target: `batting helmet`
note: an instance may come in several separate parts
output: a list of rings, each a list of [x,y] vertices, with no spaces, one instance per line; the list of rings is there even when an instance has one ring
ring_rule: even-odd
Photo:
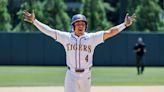
[[[88,27],[86,17],[84,15],[80,14],[77,14],[73,16],[71,21],[72,29],[74,29],[74,23],[78,21],[84,21],[86,25],[86,29],[84,30],[87,30],[87,25]]]
[[[87,21],[85,16],[81,14],[77,14],[73,16],[72,19],[71,24],[72,26],[75,22],[80,21],[84,21],[86,24],[87,26]]]

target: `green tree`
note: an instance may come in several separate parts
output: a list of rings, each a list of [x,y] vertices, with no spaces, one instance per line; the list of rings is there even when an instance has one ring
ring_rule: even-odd
[[[137,6],[140,5],[140,0],[127,0],[127,11],[130,15],[131,14],[135,13]]]
[[[11,25],[11,19],[10,14],[9,14],[7,9],[8,1],[9,0],[0,0],[0,31],[9,31],[7,32],[11,31],[12,26]]]
[[[70,18],[66,12],[66,6],[63,0],[46,0],[45,3],[44,9],[45,17],[44,16],[45,23],[49,24],[50,27],[55,27],[53,28],[61,30],[65,31],[69,31],[70,29]]]
[[[154,31],[158,31],[158,26],[160,22],[160,18],[159,16],[161,12],[161,9],[158,4],[158,0],[140,0],[141,3],[140,4],[137,8],[136,11],[136,16],[137,16],[136,20],[137,20],[135,24],[137,32],[138,31],[146,31],[150,32],[149,31],[153,32]]]
[[[44,18],[44,10],[43,12],[44,8],[44,4],[46,4],[39,0],[22,0],[22,3],[21,8],[17,14],[20,20],[20,21],[17,26],[12,30],[15,32],[21,32],[19,31],[26,32],[33,32],[37,30],[34,26],[31,26],[31,24],[26,22],[24,22],[23,13],[24,10],[28,10],[28,11],[32,12],[32,10],[34,10],[37,18],[42,19]]]
[[[160,32],[164,32],[164,19],[161,19],[158,25],[158,31]]]
[[[89,27],[88,30],[93,31],[104,30],[112,26],[111,22],[107,21],[106,12],[108,10],[112,9],[108,3],[103,2],[103,0],[83,0],[82,3],[83,3],[83,7],[81,9],[81,13],[85,15],[86,15],[88,22]]]
[[[137,8],[140,4],[140,0],[127,0],[127,5],[126,9],[127,13],[131,14],[129,15],[135,14]],[[134,24],[132,25],[127,29],[133,30],[131,31],[136,31],[136,25]],[[123,1],[124,1],[125,0],[123,0]]]

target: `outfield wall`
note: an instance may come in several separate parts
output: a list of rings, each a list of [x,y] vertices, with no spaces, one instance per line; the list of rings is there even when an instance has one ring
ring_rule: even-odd
[[[65,65],[65,54],[64,47],[60,44],[51,38],[41,33],[5,33],[1,32],[0,35],[0,65],[54,65],[61,66]],[[164,66],[164,43],[163,45],[164,39],[164,34],[160,33],[122,33],[108,40],[101,44],[95,49],[94,59],[94,65],[97,66],[131,66],[135,65],[135,55],[133,52],[133,47],[138,37],[143,37],[147,47],[147,52],[145,56],[145,64],[149,66]]]

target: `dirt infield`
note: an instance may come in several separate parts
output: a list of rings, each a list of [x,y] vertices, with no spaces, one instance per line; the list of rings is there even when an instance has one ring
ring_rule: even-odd
[[[92,91],[90,92],[164,92],[164,86],[95,86],[91,89]],[[53,86],[55,87],[0,87],[0,92],[64,92],[64,88],[62,87],[57,87]]]

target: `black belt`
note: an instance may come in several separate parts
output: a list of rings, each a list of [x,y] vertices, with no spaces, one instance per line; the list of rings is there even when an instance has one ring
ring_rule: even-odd
[[[75,72],[81,73],[85,71],[85,69],[75,69]],[[72,70],[70,69],[72,68],[68,67],[69,70]],[[91,69],[90,67],[89,70]]]

